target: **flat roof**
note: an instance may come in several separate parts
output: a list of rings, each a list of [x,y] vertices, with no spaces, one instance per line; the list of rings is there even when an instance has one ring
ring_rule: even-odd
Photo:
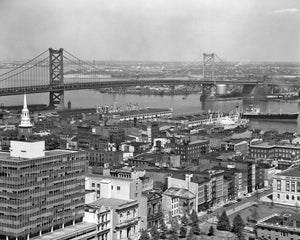
[[[162,194],[173,197],[177,197],[187,199],[191,199],[195,198],[195,194],[194,194],[190,191],[187,189],[181,188],[171,187],[169,188]]]
[[[271,215],[270,218],[269,218],[262,222],[265,223],[270,224],[283,227],[285,226],[290,227],[294,227],[293,222],[296,222],[296,228],[300,228],[300,216],[299,214],[289,213],[284,212],[279,215]]]
[[[87,177],[94,178],[95,180],[95,178],[101,181],[109,181],[109,179],[113,179],[123,181],[131,182],[134,180],[131,178],[122,178],[111,176],[106,176],[98,174],[90,173],[85,176]]]
[[[289,169],[281,172],[276,175],[283,176],[298,177],[300,177],[300,167],[294,167],[296,168]]]
[[[275,147],[275,145],[273,144],[268,143],[270,142],[260,142],[262,143],[258,143],[250,144],[251,147],[261,147],[268,148]]]
[[[168,108],[144,108],[146,109],[132,110],[128,110],[120,112],[114,113],[109,113],[111,114],[115,114],[115,115],[119,114],[119,115],[124,117],[125,116],[135,115],[144,114],[153,114],[161,112],[172,112],[172,110]]]
[[[34,158],[24,158],[12,157],[10,156],[10,152],[0,152],[0,160],[13,161],[18,162],[26,160],[37,159],[54,156],[58,156],[66,154],[74,153],[80,151],[69,150],[59,149],[55,149],[57,150],[53,150],[45,151],[45,156]]]
[[[136,200],[132,200],[130,199],[126,200],[113,198],[102,198],[94,202],[88,204],[88,205],[93,206],[101,207],[102,206],[108,206],[112,208],[112,209],[116,209],[121,207],[126,206],[133,204],[136,204],[137,202]]]
[[[97,225],[97,224],[94,223],[82,222],[74,225],[68,226],[64,228],[58,229],[50,233],[47,233],[41,236],[35,237],[30,239],[39,240],[51,240],[55,239],[60,240],[58,239],[64,238],[70,236],[70,237],[74,234],[75,234],[74,238],[77,236],[76,233],[82,231],[94,228],[96,229]]]

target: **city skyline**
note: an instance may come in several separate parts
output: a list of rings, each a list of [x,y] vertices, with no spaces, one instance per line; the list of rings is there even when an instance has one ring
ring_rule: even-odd
[[[225,61],[264,61],[295,62],[300,61],[300,50],[296,43],[300,40],[300,34],[297,30],[297,24],[300,19],[300,12],[297,1],[252,1],[246,0],[242,2],[234,0],[223,2],[219,0],[207,1],[180,0],[152,1],[122,1],[116,0],[84,1],[80,0],[72,1],[45,1],[29,0],[25,2],[9,1],[3,0],[0,4],[0,25],[2,32],[0,39],[1,60],[12,60],[29,58],[50,47],[67,49],[82,59],[106,61],[201,61],[203,52],[214,52]]]

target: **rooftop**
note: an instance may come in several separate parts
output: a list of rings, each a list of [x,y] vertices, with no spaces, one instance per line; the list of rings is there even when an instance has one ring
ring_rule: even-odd
[[[251,144],[252,148],[254,146],[266,148],[271,148],[275,146],[274,144],[270,144],[269,142],[258,142],[260,143],[255,143]]]
[[[121,208],[126,207],[137,204],[138,202],[135,200],[129,200],[131,199],[126,200],[113,198],[102,198],[98,200],[87,205],[100,207],[103,206],[108,206],[112,208],[113,209],[117,209]]]
[[[59,149],[55,149],[57,150],[53,150],[45,151],[45,156],[43,157],[38,157],[35,159],[45,158],[54,156],[58,156],[62,155],[67,154],[78,152],[78,151],[67,150]],[[30,158],[28,159],[23,158],[11,157],[9,152],[0,152],[0,160],[5,161],[5,160],[7,161],[22,162],[20,161],[30,160]]]
[[[283,176],[298,177],[300,177],[300,167],[294,167],[296,168],[289,169],[281,172],[276,175]]]
[[[124,182],[124,181],[128,182],[132,182],[134,180],[131,178],[122,178],[111,176],[106,176],[98,174],[93,173],[89,173],[88,175],[87,173],[87,177],[97,179],[103,181],[108,181],[108,183],[110,179],[119,180]]]
[[[77,236],[77,232],[88,231],[94,228],[96,231],[96,228],[97,224],[93,223],[82,222],[74,225],[68,226],[62,229],[55,230],[54,232],[44,234],[44,235],[33,238],[31,239],[38,240],[51,240],[55,239],[57,240],[62,239],[66,239],[66,237],[70,237],[74,236],[75,237]]]
[[[147,114],[163,112],[172,112],[172,110],[167,108],[144,108],[146,109],[132,110],[128,110],[116,113],[114,114],[120,114],[120,116],[138,115],[141,114]]]
[[[280,214],[275,214],[268,217],[259,222],[260,223],[262,224],[273,225],[276,227],[286,227],[299,228],[297,229],[299,232],[300,224],[300,214],[292,213],[286,213],[284,212]]]
[[[189,190],[181,188],[169,187],[171,188],[169,188],[162,194],[173,197],[177,197],[187,199],[191,199],[195,198],[195,195],[191,192]]]

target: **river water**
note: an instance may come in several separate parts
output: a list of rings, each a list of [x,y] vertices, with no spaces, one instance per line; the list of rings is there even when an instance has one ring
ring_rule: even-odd
[[[173,112],[175,115],[199,112],[206,112],[209,110],[227,112],[235,110],[237,105],[242,110],[247,108],[249,104],[249,101],[243,100],[221,101],[212,101],[200,102],[200,94],[192,94],[185,97],[181,95],[171,96],[149,95],[145,96],[129,94],[102,93],[96,90],[80,90],[76,91],[65,91],[65,104],[70,100],[73,108],[93,107],[107,105],[113,105],[115,101],[118,106],[125,107],[128,103],[137,104],[141,107],[150,107],[173,108]],[[280,132],[300,132],[299,129],[300,123],[298,118],[298,121],[290,122],[250,121],[249,129],[276,130]],[[280,111],[286,113],[299,111],[299,107],[297,102],[289,103],[254,101],[255,106],[260,107],[261,111],[280,112]],[[49,104],[49,94],[45,93],[41,93],[39,94],[29,94],[27,97],[28,104]],[[4,97],[0,97],[0,103],[7,105],[21,105],[23,100],[23,96],[6,96]]]

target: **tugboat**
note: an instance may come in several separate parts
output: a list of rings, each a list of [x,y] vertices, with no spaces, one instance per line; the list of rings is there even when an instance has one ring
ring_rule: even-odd
[[[248,109],[242,114],[242,118],[250,119],[267,120],[271,120],[276,121],[281,120],[296,121],[298,117],[299,113],[281,113],[281,109],[280,108],[280,113],[272,113],[260,112],[260,108],[255,107],[252,105],[250,105]]]

